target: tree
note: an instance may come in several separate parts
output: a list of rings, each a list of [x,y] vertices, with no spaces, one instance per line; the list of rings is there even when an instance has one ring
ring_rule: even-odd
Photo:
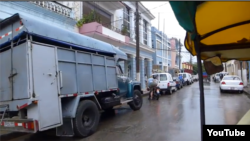
[[[193,68],[193,72],[195,75],[198,74],[198,67],[197,62],[196,62],[192,64]],[[202,72],[205,72],[205,69],[203,63],[202,64]]]

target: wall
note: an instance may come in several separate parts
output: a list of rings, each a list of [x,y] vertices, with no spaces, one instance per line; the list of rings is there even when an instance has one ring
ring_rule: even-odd
[[[167,35],[165,35],[163,34],[164,39],[165,37],[165,41],[163,40],[162,39],[162,31],[160,31],[156,28],[155,27],[151,27],[151,34],[153,47],[155,50],[155,52],[153,56],[154,56],[154,65],[161,65],[162,68],[166,67],[170,63],[171,66],[171,56],[173,55],[168,55],[172,53],[169,50],[168,53],[169,53],[167,56],[167,51],[163,51],[166,50],[167,50],[168,45],[167,44],[167,39],[168,41]],[[160,49],[156,48],[159,46],[157,46],[157,42],[161,43],[160,44]],[[157,63],[159,62],[162,62],[162,64]],[[164,42],[164,46],[163,44]],[[165,66],[164,64],[165,62]],[[167,59],[168,58],[170,59]]]
[[[51,24],[55,25],[62,28],[67,29],[74,32],[75,30],[75,20],[64,16],[45,9],[45,8],[40,7],[30,2],[7,2],[3,1],[1,2],[0,3],[1,7],[0,12],[0,19],[4,19],[17,13],[23,14],[31,17],[38,20]]]
[[[171,67],[175,67],[176,63],[175,65],[176,56],[176,52],[175,51],[171,51]],[[170,39],[171,49],[171,50],[175,50],[176,49],[175,45],[176,47],[176,41],[174,39]]]

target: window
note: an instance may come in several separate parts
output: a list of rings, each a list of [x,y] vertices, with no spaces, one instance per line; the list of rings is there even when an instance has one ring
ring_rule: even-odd
[[[143,20],[143,34],[144,44],[147,44],[147,21],[145,20]]]
[[[183,78],[186,78],[186,74],[183,74]]]
[[[160,74],[160,81],[166,81],[167,79],[167,78],[166,74]]]
[[[116,67],[116,71],[117,75],[121,75],[122,73],[119,67],[117,65]]]
[[[224,77],[223,80],[240,80],[240,78],[235,76],[231,76],[227,77]]]
[[[157,49],[161,49],[161,42],[159,41],[157,41],[156,49],[157,47]]]
[[[130,19],[129,14],[130,8],[126,6],[125,7],[123,11],[123,26],[126,27],[128,32],[130,31]]]

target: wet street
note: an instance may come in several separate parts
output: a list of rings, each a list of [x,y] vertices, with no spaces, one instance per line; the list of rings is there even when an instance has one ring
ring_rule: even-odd
[[[143,107],[138,111],[133,111],[127,106],[118,109],[115,116],[109,116],[104,114],[102,118],[97,132],[88,138],[82,139],[55,137],[54,131],[49,132],[42,134],[36,134],[32,135],[24,134],[18,134],[14,133],[0,138],[0,140],[13,141],[54,141],[65,141],[63,140],[72,141],[146,141],[179,141],[183,140],[188,141],[200,141],[200,130],[199,88],[197,81],[190,86],[186,86],[180,90],[170,95],[164,95],[157,101],[148,101],[146,96],[144,99]],[[250,99],[245,94],[231,93],[225,93],[221,94],[219,90],[219,84],[211,82],[211,85],[205,84],[206,124],[236,124],[250,108]]]

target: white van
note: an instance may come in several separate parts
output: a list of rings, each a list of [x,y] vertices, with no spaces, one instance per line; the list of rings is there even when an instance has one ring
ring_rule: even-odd
[[[189,85],[193,83],[192,76],[191,74],[187,73],[179,73],[178,75],[180,76],[181,74],[184,80],[184,85]]]
[[[167,73],[155,73],[151,75],[155,76],[156,74],[159,81],[159,85],[158,85],[160,89],[161,94],[164,92],[162,91],[166,91],[170,94],[172,94],[174,90],[175,92],[176,90],[176,84],[173,80],[171,74]]]

